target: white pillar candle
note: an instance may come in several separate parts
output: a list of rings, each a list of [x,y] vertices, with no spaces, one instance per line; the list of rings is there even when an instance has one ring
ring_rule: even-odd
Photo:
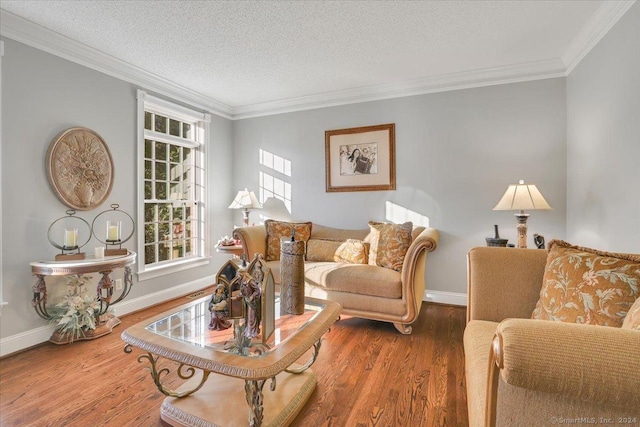
[[[121,239],[119,239],[120,229],[120,223],[118,222],[112,222],[108,221],[107,224],[107,241],[117,241]]]
[[[77,246],[77,229],[65,229],[64,242],[64,246],[69,248]]]
[[[95,258],[104,258],[105,248],[103,247],[96,247],[95,246],[94,251]]]

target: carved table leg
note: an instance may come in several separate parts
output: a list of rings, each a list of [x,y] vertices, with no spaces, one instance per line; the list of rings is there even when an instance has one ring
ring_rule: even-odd
[[[100,310],[99,315],[106,313],[110,304],[113,293],[113,284],[111,279],[110,274],[112,270],[104,271],[99,272],[104,276],[100,280],[97,286],[97,297],[100,302]]]
[[[51,320],[51,316],[48,313],[46,308],[47,296],[46,285],[44,275],[37,275],[37,282],[32,286],[33,296],[31,303],[38,315],[43,318],[47,320]]]
[[[247,403],[249,406],[250,411],[249,416],[249,423],[250,427],[260,427],[263,421],[263,408],[264,398],[262,390],[267,379],[262,380],[245,380],[245,390]],[[272,382],[270,387],[271,391],[275,391],[276,383],[275,377],[271,377]]]
[[[132,279],[132,275],[131,268],[127,265],[124,269],[124,286],[123,290],[121,294],[116,300],[111,303],[111,305],[113,305],[123,300],[128,294],[132,288],[133,283]]]

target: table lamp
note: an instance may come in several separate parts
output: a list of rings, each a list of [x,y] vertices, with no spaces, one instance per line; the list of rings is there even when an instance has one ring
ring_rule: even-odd
[[[506,191],[498,203],[492,210],[515,210],[520,211],[515,214],[518,222],[518,248],[526,248],[527,232],[527,220],[530,215],[523,210],[545,210],[552,209],[535,185],[531,184],[525,185],[523,180],[520,180],[518,184],[514,185],[509,185]]]
[[[230,209],[243,209],[243,223],[245,227],[249,226],[249,209],[257,209],[262,208],[256,197],[253,191],[249,191],[245,188],[244,190],[240,190],[235,197],[233,201],[229,206]]]

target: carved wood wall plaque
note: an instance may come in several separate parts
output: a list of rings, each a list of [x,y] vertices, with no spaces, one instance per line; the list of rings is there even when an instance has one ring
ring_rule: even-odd
[[[112,189],[114,168],[111,154],[104,140],[95,132],[87,128],[71,128],[64,131],[53,140],[48,150],[46,161],[47,177],[52,188],[57,197],[66,205],[78,210],[90,210],[98,206],[105,201]]]

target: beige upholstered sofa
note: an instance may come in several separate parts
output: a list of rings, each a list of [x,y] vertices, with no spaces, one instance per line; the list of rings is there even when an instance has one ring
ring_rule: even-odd
[[[401,272],[375,265],[332,262],[305,261],[305,295],[336,301],[343,306],[343,314],[370,319],[391,322],[402,334],[410,334],[412,329],[410,325],[418,318],[425,286],[426,253],[435,250],[439,235],[435,228],[413,227],[412,240],[403,262]],[[313,259],[314,241],[346,241],[350,239],[364,240],[370,230],[345,230],[313,224],[310,238],[307,243],[307,258]],[[267,237],[265,225],[237,228],[234,232],[234,237],[242,242],[247,259],[252,259],[257,254],[267,254]],[[269,261],[276,283],[280,282],[280,268],[279,261]]]
[[[471,426],[493,425],[504,426],[545,426],[566,424],[579,425],[640,425],[640,331],[612,327],[587,325],[530,319],[541,290],[546,262],[547,252],[542,250],[478,247],[468,253],[468,299],[467,324],[464,335],[465,366],[469,420]]]

